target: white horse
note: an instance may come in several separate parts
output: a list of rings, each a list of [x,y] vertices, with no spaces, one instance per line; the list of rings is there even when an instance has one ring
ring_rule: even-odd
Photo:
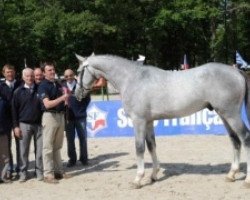
[[[153,166],[153,171],[151,177],[151,181],[156,181],[159,168],[159,164],[156,152],[155,136],[153,126],[153,121],[159,119],[182,117],[189,115],[205,108],[214,109],[222,119],[227,130],[233,145],[233,159],[230,170],[227,176],[227,181],[235,181],[235,175],[239,170],[241,144],[243,144],[246,150],[247,160],[247,175],[245,181],[246,186],[250,187],[250,133],[241,119],[241,108],[245,98],[248,107],[250,99],[250,94],[246,76],[233,67],[218,63],[209,63],[189,70],[181,71],[167,71],[151,66],[141,66],[136,62],[115,56],[107,55],[91,56],[86,58],[76,55],[79,61],[78,78],[78,84],[76,88],[76,95],[79,100],[88,94],[95,79],[102,77],[106,79],[120,92],[124,110],[132,120],[135,133],[135,141],[137,160],[137,172],[134,183],[137,188],[141,187],[141,181],[145,173],[144,164],[145,140],[152,158]]]

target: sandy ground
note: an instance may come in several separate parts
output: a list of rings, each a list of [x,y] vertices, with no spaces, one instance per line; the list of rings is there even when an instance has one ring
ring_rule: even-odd
[[[55,185],[37,181],[33,176],[27,182],[23,183],[16,181],[10,184],[0,184],[0,200],[29,200],[33,199],[40,200],[51,200],[106,199],[126,199],[131,200],[135,199],[146,200],[159,199],[184,200],[188,199],[195,200],[201,200],[205,199],[218,200],[226,199],[231,200],[239,199],[250,200],[250,189],[243,188],[243,180],[245,176],[246,168],[245,152],[242,153],[242,159],[241,172],[238,174],[236,182],[232,183],[225,182],[225,176],[230,167],[231,153],[232,152],[231,145],[227,136],[194,136],[186,135],[184,136],[157,137],[157,148],[159,160],[161,161],[161,169],[158,175],[159,180],[153,184],[148,184],[147,180],[151,172],[151,160],[147,151],[145,155],[146,173],[143,183],[144,187],[140,189],[133,189],[131,185],[136,173],[136,161],[134,143],[134,138],[91,138],[88,140],[90,161],[88,167],[83,167],[79,162],[75,168],[65,168],[68,172],[74,176],[71,179],[61,180],[59,184]],[[66,147],[66,143],[62,150],[62,156],[64,164],[67,162]],[[33,150],[31,150],[31,169],[33,166]]]

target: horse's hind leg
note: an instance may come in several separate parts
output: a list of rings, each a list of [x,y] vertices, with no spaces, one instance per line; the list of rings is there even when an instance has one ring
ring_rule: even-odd
[[[246,151],[247,163],[247,175],[245,181],[246,185],[250,188],[250,133],[241,119],[240,114],[238,117],[234,118],[227,118],[229,119],[224,118],[224,122],[226,126],[229,131],[230,137],[232,141],[234,148],[234,157],[231,168],[227,176],[229,178],[227,179],[235,180],[235,175],[239,169],[240,156],[241,142],[244,146]]]
[[[241,134],[242,131],[243,133],[244,127],[238,128],[238,132],[235,132],[228,123],[227,120],[223,119],[224,124],[228,132],[231,142],[233,146],[233,158],[230,170],[226,177],[226,181],[232,182],[235,181],[235,176],[238,171],[239,171],[240,161],[241,146],[241,142],[237,134]]]
[[[159,163],[157,158],[156,149],[155,135],[154,133],[153,122],[149,123],[148,123],[147,127],[146,140],[147,147],[152,159],[153,165],[153,170],[151,176],[151,181],[153,182],[157,180],[157,174],[159,170]]]
[[[247,175],[245,181],[246,187],[250,188],[250,134],[248,131],[247,134],[245,138],[244,139],[244,145],[246,150],[247,162]]]
[[[241,141],[241,142],[244,146],[245,151],[246,149],[246,154],[247,168],[247,172],[245,181],[245,185],[249,188],[250,188],[250,133],[249,131],[243,123],[243,127],[244,126],[242,133],[241,131],[241,135],[239,137]]]

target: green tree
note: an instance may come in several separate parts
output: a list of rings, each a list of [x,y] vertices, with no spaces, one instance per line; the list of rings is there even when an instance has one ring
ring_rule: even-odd
[[[137,59],[138,54],[145,54],[148,63],[167,69],[177,69],[181,63],[184,53],[188,55],[190,66],[196,66],[211,61],[226,62],[230,63],[234,62],[235,51],[239,50],[244,58],[250,59],[250,23],[248,19],[250,15],[250,3],[243,0],[213,0],[209,1],[203,0],[123,0],[23,0],[0,0],[0,66],[7,62],[14,63],[20,71],[24,66],[25,57],[28,65],[32,67],[39,64],[42,60],[51,59],[56,61],[60,73],[67,67],[77,67],[77,61],[73,53],[78,53],[84,56],[89,56],[93,51],[97,54],[113,54],[123,56],[130,59]]]

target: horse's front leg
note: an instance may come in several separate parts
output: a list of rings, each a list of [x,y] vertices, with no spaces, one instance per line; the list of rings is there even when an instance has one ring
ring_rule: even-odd
[[[143,120],[133,120],[133,122],[135,133],[135,142],[137,161],[137,173],[135,179],[133,183],[135,188],[140,188],[141,186],[141,181],[144,176],[145,172],[144,163],[145,143],[146,127],[146,122]]]
[[[153,170],[150,179],[151,182],[155,182],[157,179],[157,173],[158,173],[160,169],[160,165],[157,157],[156,150],[156,146],[155,135],[154,131],[153,122],[149,122],[147,126],[146,142],[148,149],[148,150],[151,156],[153,164]]]

